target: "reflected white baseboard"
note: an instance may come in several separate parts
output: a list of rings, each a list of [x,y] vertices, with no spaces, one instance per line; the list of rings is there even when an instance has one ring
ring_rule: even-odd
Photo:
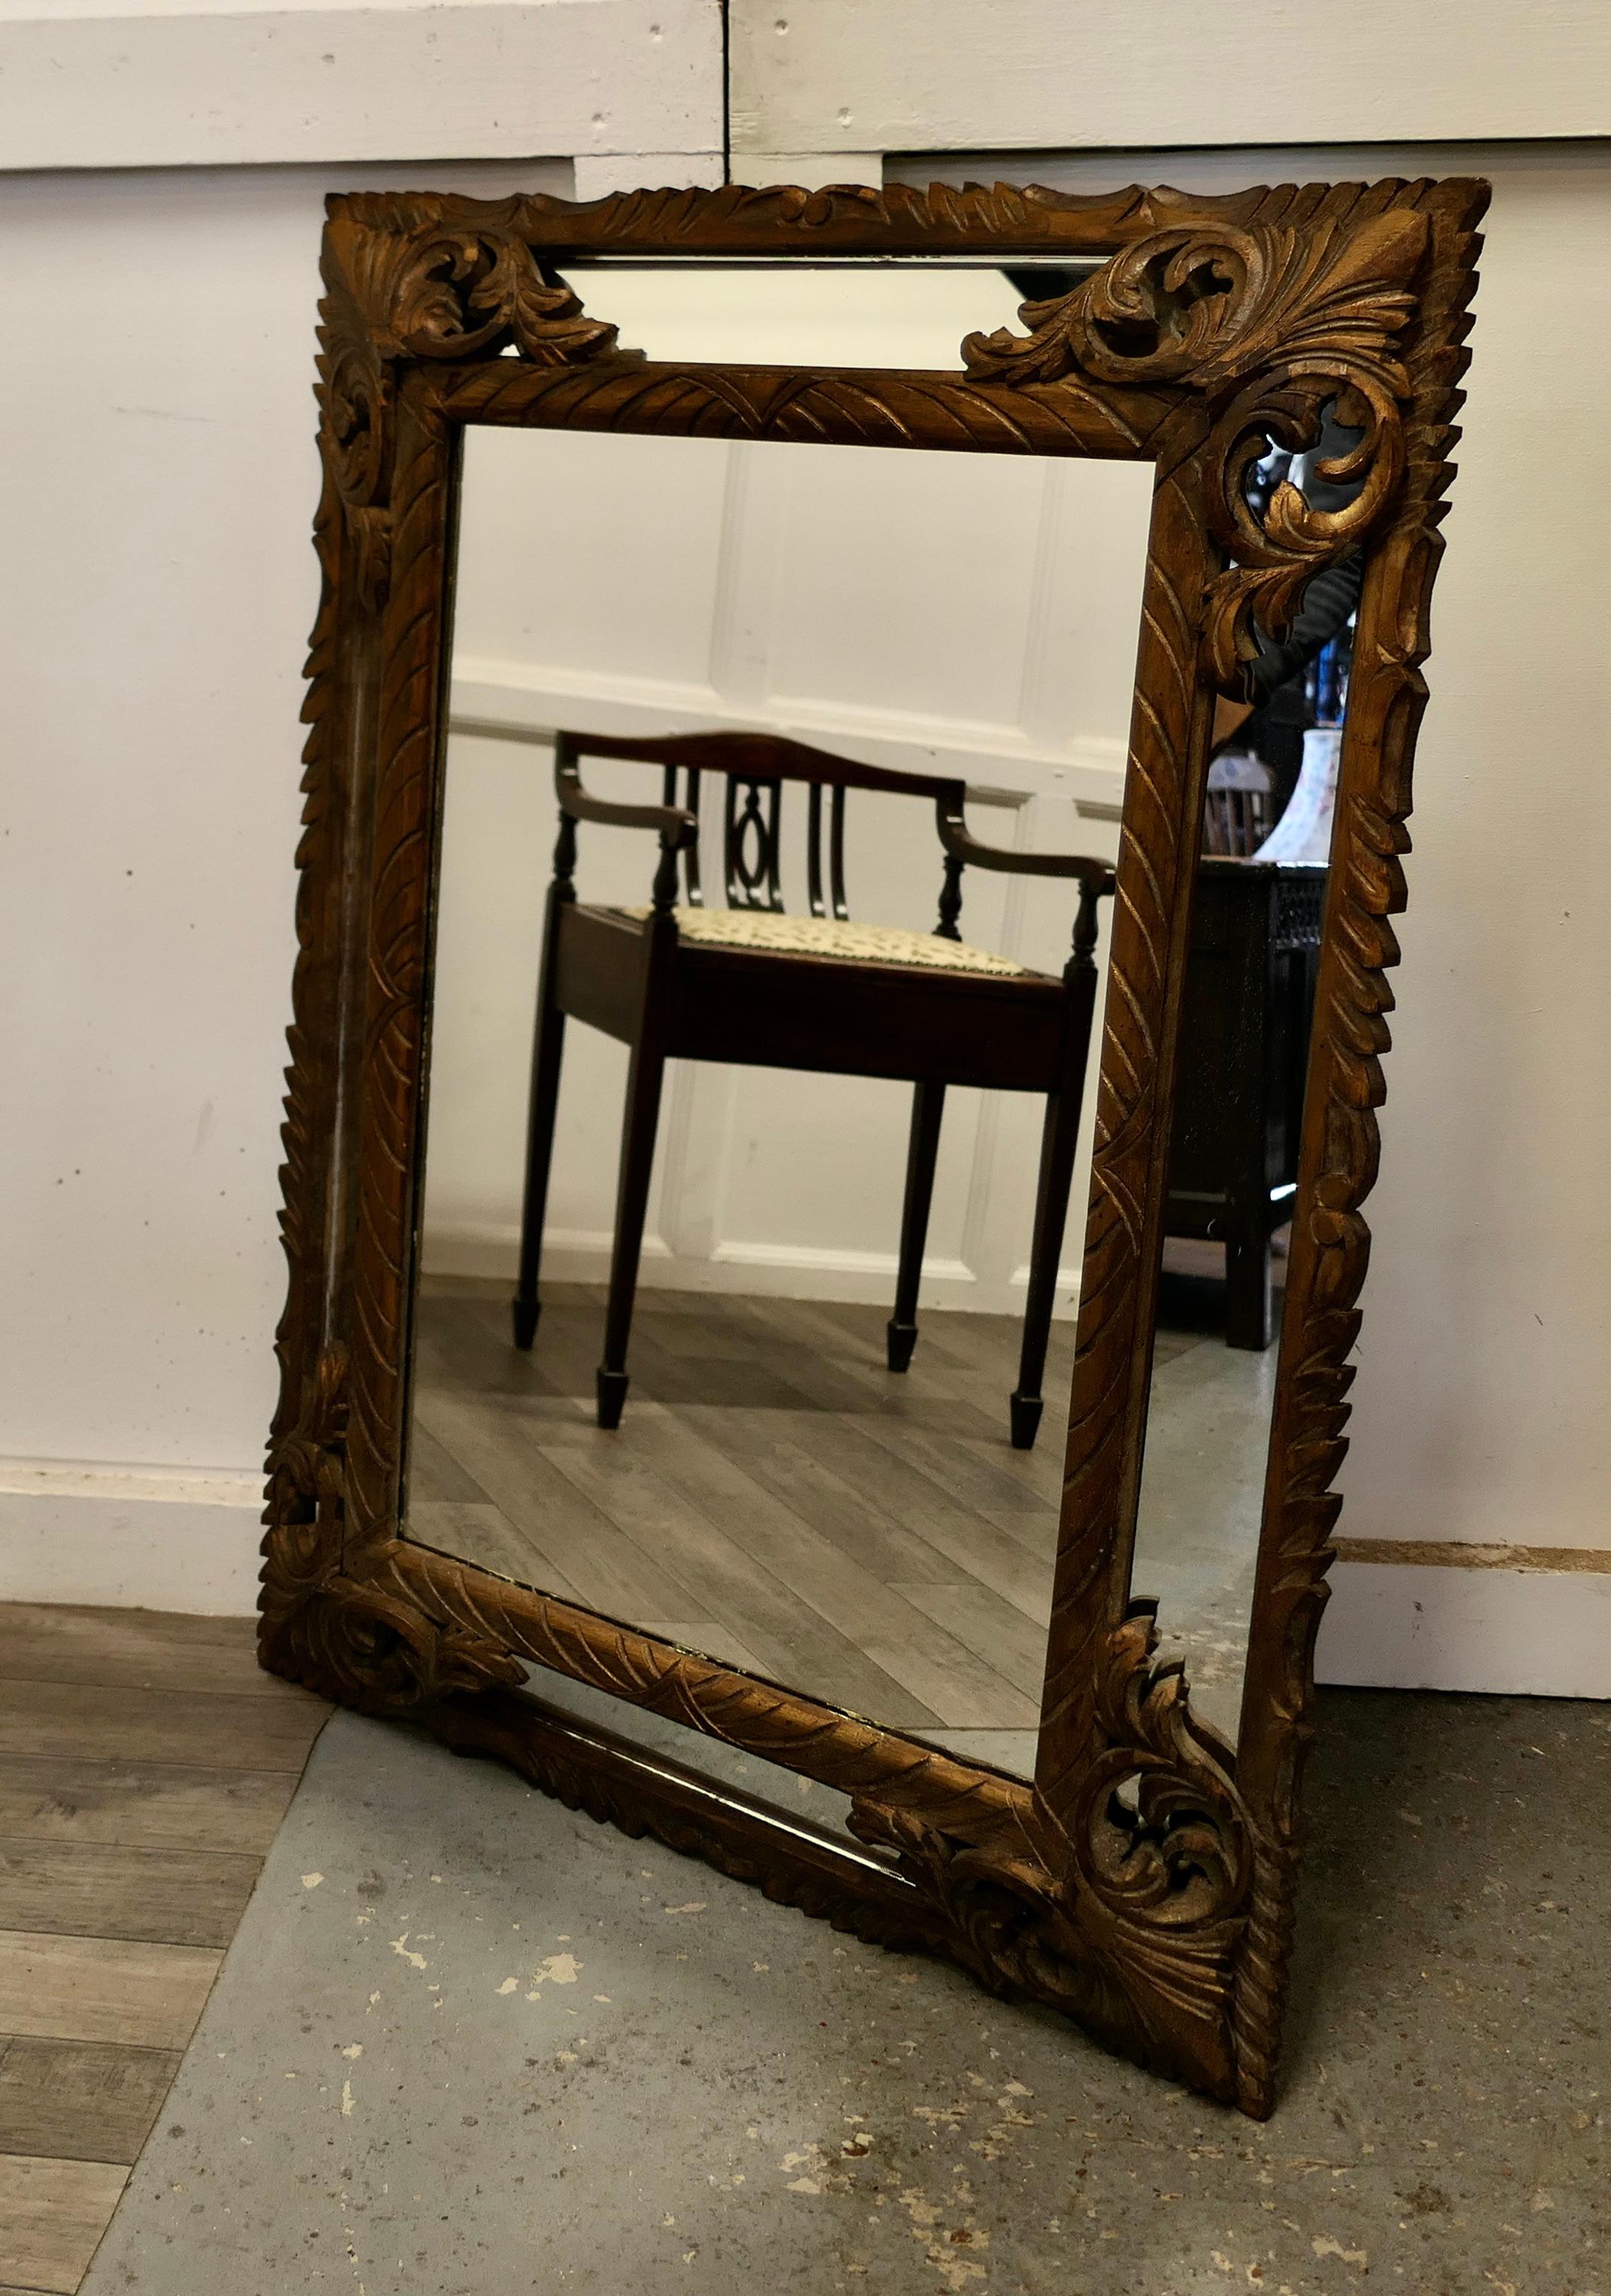
[[[1611,1576],[1599,1555],[1585,1554],[1583,1568],[1551,1570],[1402,1562],[1381,1564],[1340,1558],[1330,1573],[1331,1596],[1322,1619],[1316,1656],[1316,1678],[1325,1684],[1602,1699],[1611,1697]]]
[[[676,1254],[661,1236],[649,1234],[644,1239],[640,1283],[645,1288],[881,1305],[892,1300],[896,1267],[895,1253],[740,1241],[721,1242],[711,1255]],[[425,1235],[421,1258],[427,1274],[514,1282],[519,1247],[518,1229],[494,1224],[454,1223],[435,1225]],[[931,1310],[957,1309],[1015,1316],[1022,1314],[1028,1267],[1017,1268],[1006,1281],[982,1280],[959,1258],[928,1257],[923,1267],[922,1306]],[[608,1280],[611,1238],[602,1232],[553,1229],[544,1240],[544,1274],[552,1280],[600,1283]],[[1077,1300],[1077,1271],[1060,1269],[1054,1316],[1072,1319]]]

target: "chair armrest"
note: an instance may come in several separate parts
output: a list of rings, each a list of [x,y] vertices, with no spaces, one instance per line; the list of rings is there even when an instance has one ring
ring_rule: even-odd
[[[938,832],[944,849],[955,861],[993,871],[1077,880],[1083,890],[1100,895],[1112,892],[1116,880],[1112,865],[1096,857],[1018,851],[983,844],[971,836],[961,809],[950,809],[943,800],[936,804]]]
[[[683,808],[663,805],[634,805],[606,800],[584,790],[576,759],[560,750],[556,754],[555,785],[561,812],[571,819],[657,832],[663,844],[678,850],[694,842],[699,824],[697,815]]]

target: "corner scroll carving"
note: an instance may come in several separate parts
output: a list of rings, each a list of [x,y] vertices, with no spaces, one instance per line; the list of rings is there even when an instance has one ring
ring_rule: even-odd
[[[1112,1916],[1171,1931],[1204,1928],[1240,1914],[1253,1873],[1248,1824],[1231,1774],[1228,1755],[1190,1714],[1185,1675],[1179,1661],[1156,1665],[1156,1603],[1137,1600],[1098,1655],[1094,1711],[1100,1746],[1083,1777],[1070,1826],[1075,1874]]]
[[[867,1794],[855,1799],[849,1825],[861,1840],[895,1852],[904,1873],[921,1880],[953,1926],[953,1950],[991,1988],[1055,2001],[1114,2045],[1167,2070],[1190,2063],[1205,2087],[1223,2097],[1234,2093],[1236,2072],[1231,2026],[1236,1965],[1255,1874],[1252,1831],[1223,1751],[1192,1718],[1180,1664],[1156,1665],[1155,1604],[1137,1601],[1099,1652],[1095,1715],[1100,1743],[1083,1778],[1065,1841],[1049,1839],[1043,1857],[963,1843],[912,1808],[893,1808]]]
[[[495,1643],[343,1574],[341,1551],[346,1505],[345,1431],[348,1408],[348,1365],[346,1349],[331,1345],[321,1356],[313,1395],[300,1422],[271,1448],[259,1624],[260,1652],[269,1669],[364,1712],[398,1713],[431,1702],[453,1692],[520,1684],[525,1672],[513,1655]]]
[[[1209,523],[1232,562],[1211,585],[1201,652],[1214,681],[1231,690],[1256,649],[1253,623],[1274,633],[1286,627],[1311,576],[1365,540],[1399,489],[1406,463],[1402,408],[1411,390],[1395,340],[1415,315],[1414,283],[1428,250],[1427,218],[1414,209],[1391,208],[1357,220],[1348,216],[1301,234],[1278,222],[1189,219],[1137,240],[1067,295],[1021,307],[1026,335],[1002,329],[966,338],[961,355],[970,377],[1022,387],[1075,376],[1108,384],[1178,385],[1206,400],[1215,417],[1205,456]],[[1247,471],[1272,441],[1296,451],[1315,446],[1327,408],[1361,436],[1345,455],[1328,460],[1317,474],[1336,485],[1358,484],[1345,508],[1321,512],[1284,481],[1260,521],[1247,502]]]
[[[326,234],[320,340],[321,447],[355,546],[358,589],[366,604],[379,605],[388,584],[391,535],[389,487],[396,363],[404,360],[446,361],[483,357],[508,348],[530,364],[558,367],[606,357],[641,361],[642,354],[620,351],[615,325],[586,316],[573,289],[545,268],[517,226],[521,203],[512,201],[473,223],[455,221],[452,201],[402,199],[356,201],[353,212],[333,211]]]

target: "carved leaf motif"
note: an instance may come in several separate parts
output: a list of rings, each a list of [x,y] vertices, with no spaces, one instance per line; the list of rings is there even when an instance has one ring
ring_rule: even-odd
[[[1388,381],[1398,371],[1386,362],[1377,368],[1340,369],[1326,364],[1285,372],[1278,386],[1256,381],[1233,400],[1217,423],[1207,451],[1207,510],[1213,531],[1233,554],[1233,562],[1210,585],[1202,644],[1205,658],[1219,685],[1230,686],[1257,648],[1255,627],[1276,633],[1288,623],[1313,574],[1363,544],[1378,524],[1402,481],[1407,456],[1402,420]],[[1357,491],[1343,508],[1328,512],[1313,507],[1296,488],[1285,481],[1277,488],[1261,525],[1252,513],[1245,487],[1248,466],[1272,442],[1297,450],[1315,444],[1328,406],[1360,437],[1348,452],[1317,463],[1316,476],[1335,485],[1360,480]]]
[[[1413,209],[1390,209],[1371,219],[1301,234],[1280,224],[1252,222],[1242,227],[1197,217],[1139,239],[1066,296],[1022,307],[1026,337],[1004,329],[968,336],[961,348],[969,373],[1020,383],[1053,381],[1071,372],[1118,385],[1178,381],[1210,396],[1270,363],[1321,357],[1346,365],[1379,363],[1387,340],[1402,327],[1414,309],[1411,284],[1426,245],[1426,219]],[[1401,367],[1391,368],[1398,390],[1406,388]]]
[[[1165,2072],[1190,2064],[1194,2079],[1215,2095],[1229,2095],[1233,2077],[1226,2030],[1234,1942],[1230,1933],[1148,1939],[1094,1926],[1045,1872],[1022,1860],[1006,1864],[953,1838],[916,1811],[890,1809],[870,1800],[856,1800],[848,1824],[859,1839],[895,1852],[902,1872],[921,1883],[949,1924],[951,1950],[993,1992],[1026,1995],[1060,2008],[1112,2046]]]
[[[560,365],[605,355],[616,350],[617,330],[608,322],[587,318],[574,291],[562,281],[549,281],[528,245],[513,234],[438,233],[413,250],[394,298],[390,330],[403,352],[429,357],[459,357],[487,350],[505,334],[521,356],[541,364]]]
[[[1183,1669],[1178,1663],[1156,1666],[1156,1604],[1137,1601],[1098,1655],[1094,1718],[1104,1745],[1084,1775],[1070,1832],[1078,1876],[1109,1910],[1156,1928],[1180,1929],[1219,1923],[1241,1912],[1252,1873],[1249,1826],[1221,1751],[1190,1710]]]
[[[641,360],[642,354],[618,354],[615,326],[587,316],[569,285],[547,276],[530,245],[513,228],[448,229],[429,202],[397,202],[397,229],[350,220],[331,222],[326,245],[327,296],[323,308],[322,446],[356,550],[360,595],[372,606],[384,596],[389,580],[392,526],[389,482],[395,398],[393,366],[401,358],[457,359],[495,354],[506,344],[536,365],[565,365],[612,355]]]
[[[1288,623],[1309,578],[1371,532],[1402,480],[1405,453],[1400,406],[1411,386],[1393,344],[1415,311],[1412,283],[1427,252],[1427,220],[1415,209],[1396,208],[1302,233],[1280,223],[1186,221],[1135,242],[1066,297],[1023,306],[1026,337],[1004,330],[968,337],[962,353],[969,373],[1014,384],[1055,382],[1071,374],[1110,383],[1176,383],[1213,401],[1239,382],[1246,387],[1218,419],[1207,455],[1213,529],[1236,562],[1212,585],[1202,652],[1217,684],[1229,688],[1257,648],[1254,625],[1276,633]],[[1262,525],[1251,515],[1245,486],[1248,464],[1273,441],[1296,450],[1315,444],[1328,404],[1362,436],[1346,455],[1328,461],[1318,474],[1334,482],[1363,481],[1345,509],[1318,512],[1289,484],[1279,488]]]

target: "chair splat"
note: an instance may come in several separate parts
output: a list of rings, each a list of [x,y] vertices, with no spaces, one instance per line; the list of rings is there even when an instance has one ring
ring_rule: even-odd
[[[724,848],[726,895],[729,907],[780,912],[784,907],[781,875],[781,780],[727,775]]]
[[[808,876],[808,903],[811,915],[848,919],[844,872],[845,788],[841,785],[831,785],[829,820],[829,896],[831,910],[824,900],[822,877],[822,783],[814,782],[809,785],[807,857]]]

